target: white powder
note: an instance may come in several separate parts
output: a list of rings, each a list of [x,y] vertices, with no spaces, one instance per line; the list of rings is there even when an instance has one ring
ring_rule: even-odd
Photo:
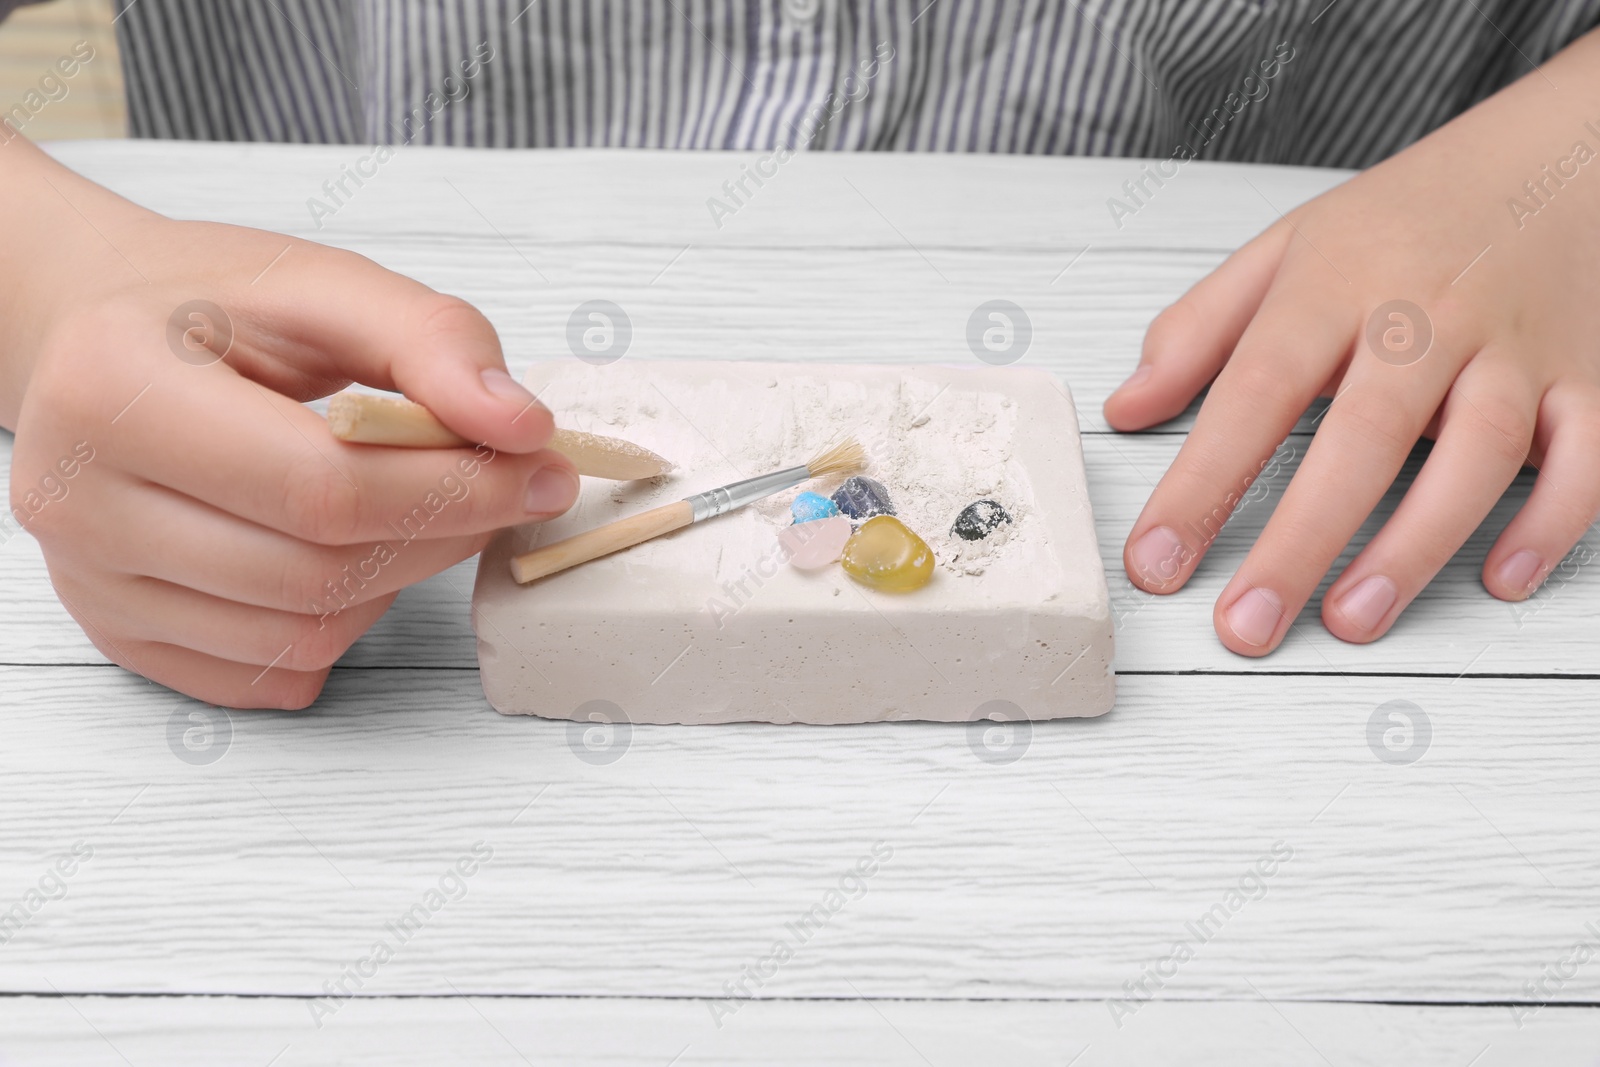
[[[906,378],[890,390],[874,389],[856,381],[809,374],[769,379],[757,397],[712,376],[692,392],[676,384],[669,395],[649,379],[648,364],[635,364],[636,373],[597,371],[578,382],[554,382],[542,397],[563,426],[629,438],[680,465],[674,476],[613,487],[611,500],[653,506],[741,478],[803,463],[833,443],[852,435],[863,444],[870,461],[862,473],[884,484],[899,518],[930,545],[940,566],[953,577],[981,575],[993,563],[1029,544],[1036,535],[1032,488],[1012,452],[1017,411],[1010,397]],[[978,541],[965,541],[950,531],[962,509],[980,499],[996,500],[1013,519]],[[760,524],[776,527],[790,523],[789,504],[798,493],[807,490],[828,496],[844,479],[815,480],[746,508]]]

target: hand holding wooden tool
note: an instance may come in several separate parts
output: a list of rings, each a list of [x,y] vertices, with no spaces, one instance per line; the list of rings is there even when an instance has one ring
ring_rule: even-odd
[[[403,398],[345,392],[330,398],[327,420],[334,437],[348,442],[418,448],[471,447],[475,444],[450,430],[423,406]],[[673,469],[673,464],[658,455],[628,441],[577,431],[557,429],[548,446],[571,460],[580,475],[613,480],[631,480],[655,477]]]

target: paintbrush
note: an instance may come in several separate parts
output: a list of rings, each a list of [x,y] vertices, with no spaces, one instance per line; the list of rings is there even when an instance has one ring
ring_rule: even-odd
[[[511,558],[511,575],[521,585],[755,502],[760,499],[815,478],[852,473],[865,465],[865,452],[855,439],[848,439],[816,455],[809,463],[732,483],[597,528]]]
[[[327,421],[334,437],[349,442],[419,448],[471,447],[475,444],[450,430],[423,406],[403,398],[345,392],[333,396],[329,401]],[[631,480],[655,477],[672,470],[673,464],[649,450],[625,440],[557,428],[547,447],[570,458],[579,474],[613,480]]]

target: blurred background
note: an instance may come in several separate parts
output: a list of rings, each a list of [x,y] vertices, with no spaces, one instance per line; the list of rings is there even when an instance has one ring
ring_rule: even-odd
[[[125,136],[125,115],[121,67],[112,24],[111,0],[49,0],[45,3],[25,4],[0,23],[0,114],[4,114],[38,88],[40,77],[50,72],[58,57],[69,54],[78,41],[88,41],[96,54],[69,83],[70,90],[65,98],[50,103],[28,122],[25,131],[31,140],[90,138],[120,138]]]

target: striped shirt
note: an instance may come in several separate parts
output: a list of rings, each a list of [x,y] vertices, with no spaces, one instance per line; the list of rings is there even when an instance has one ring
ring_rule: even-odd
[[[671,148],[887,150],[1196,158],[1363,167],[1383,159],[1543,62],[1600,21],[1598,0],[793,0],[115,0],[133,136],[189,139],[520,147],[622,146]]]

